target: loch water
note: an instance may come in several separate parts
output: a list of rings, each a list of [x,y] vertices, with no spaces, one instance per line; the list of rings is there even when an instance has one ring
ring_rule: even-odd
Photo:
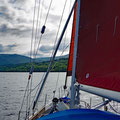
[[[28,80],[28,73],[26,72],[1,72],[0,75],[0,120],[17,120],[18,118],[18,113],[20,109],[23,97],[26,87]],[[42,95],[40,100],[39,101],[39,105],[41,108],[44,103],[44,99],[46,94],[47,94],[47,101],[50,101],[53,97],[53,92],[56,88],[57,89],[59,90],[57,91],[61,91],[58,88],[62,87],[64,84],[66,73],[62,73],[53,72],[49,74],[45,87],[43,91],[43,95]],[[89,103],[90,102],[90,98],[92,98],[94,102],[94,104],[102,100],[101,99],[101,98],[97,96],[85,93],[86,92],[81,92],[81,99],[82,99]],[[33,76],[32,84],[33,88],[39,83],[41,79],[44,74],[45,73],[41,73],[37,72],[39,73],[34,73]],[[71,81],[70,77],[68,80],[68,84],[70,85],[70,79]],[[24,117],[20,119],[23,120]],[[55,94],[61,94],[58,92],[58,93]],[[32,98],[34,96],[33,94]]]

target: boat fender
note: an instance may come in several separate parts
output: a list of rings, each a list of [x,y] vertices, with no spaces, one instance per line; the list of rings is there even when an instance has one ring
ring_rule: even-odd
[[[45,25],[42,27],[41,34],[44,34],[46,26]]]

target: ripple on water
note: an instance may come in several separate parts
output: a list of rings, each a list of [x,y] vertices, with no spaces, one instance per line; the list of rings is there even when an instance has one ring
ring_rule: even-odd
[[[10,113],[8,114],[4,115],[6,116],[14,116],[16,114],[14,113]]]

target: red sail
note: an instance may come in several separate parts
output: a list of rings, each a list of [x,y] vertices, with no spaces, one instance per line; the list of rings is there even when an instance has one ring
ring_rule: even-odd
[[[76,19],[77,5],[76,3],[74,14],[73,23],[72,34],[70,48],[70,52],[69,56],[68,67],[67,74],[68,76],[72,75],[72,71],[73,59],[74,43],[75,37],[75,33]]]
[[[81,0],[80,22],[79,29],[78,48],[77,57],[76,74],[77,82],[87,85],[106,89],[120,92],[120,0]]]

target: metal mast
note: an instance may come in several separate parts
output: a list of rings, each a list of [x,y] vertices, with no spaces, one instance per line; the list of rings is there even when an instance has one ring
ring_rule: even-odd
[[[77,0],[77,10],[76,23],[75,37],[74,51],[73,61],[72,74],[71,87],[71,100],[70,107],[71,109],[74,108],[75,102],[75,86],[76,80],[75,76],[76,64],[77,52],[78,38],[79,30],[79,26],[80,12],[80,6],[81,0]]]

